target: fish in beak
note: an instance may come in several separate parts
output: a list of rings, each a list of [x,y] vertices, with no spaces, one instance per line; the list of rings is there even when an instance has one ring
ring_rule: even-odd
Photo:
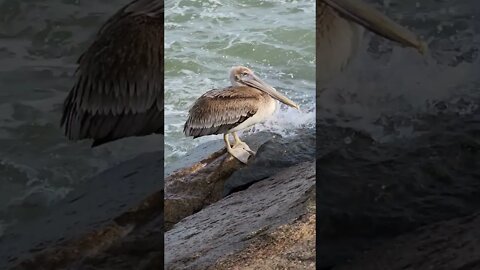
[[[404,45],[407,46],[416,48],[423,55],[427,50],[427,45],[422,41],[413,33],[404,27],[403,27],[369,5],[359,0],[323,0],[326,4],[330,6],[342,16],[355,22],[375,33]]]
[[[285,96],[280,93],[274,88],[261,80],[259,77],[252,73],[247,73],[239,80],[244,84],[257,89],[266,93],[269,95],[273,98],[289,106],[294,108],[299,109],[299,106],[291,100]]]

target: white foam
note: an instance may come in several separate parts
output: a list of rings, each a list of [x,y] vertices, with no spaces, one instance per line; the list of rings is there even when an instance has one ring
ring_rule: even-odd
[[[268,131],[279,134],[283,137],[287,137],[295,135],[303,129],[308,128],[315,128],[315,109],[299,110],[283,105],[281,105],[279,109],[277,109],[276,113],[264,123],[260,123],[249,129],[241,133],[244,134],[251,134],[255,132],[264,131]]]

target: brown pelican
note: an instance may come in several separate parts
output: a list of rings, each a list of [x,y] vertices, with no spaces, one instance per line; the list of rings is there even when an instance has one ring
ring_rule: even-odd
[[[317,54],[317,84],[321,84],[327,81],[336,74],[343,70],[350,61],[358,48],[365,28],[384,37],[397,42],[405,46],[409,46],[415,48],[422,54],[426,51],[426,44],[421,41],[417,36],[360,0],[321,0],[317,6],[317,17],[316,21],[317,25],[317,46],[316,50]]]
[[[274,88],[261,80],[252,70],[242,66],[236,66],[231,69],[230,74],[230,79],[232,86],[222,89],[214,89],[207,92],[197,99],[189,111],[189,116],[184,126],[184,132],[186,136],[192,136],[195,138],[207,135],[220,134],[224,134],[224,139],[227,150],[230,154],[242,162],[246,163],[251,154],[255,154],[248,146],[247,144],[241,141],[236,132],[263,121],[273,114],[276,108],[276,103],[275,99],[289,106],[299,109],[299,106],[289,99],[281,94]],[[231,146],[228,138],[228,134],[232,134],[235,141],[233,146]]]
[[[94,140],[92,147],[111,141],[130,136],[140,136],[156,133],[163,134],[164,119],[163,114],[163,43],[164,8],[163,1],[157,0],[134,0],[125,6],[110,18],[100,29],[91,45],[78,60],[79,65],[76,74],[76,81],[64,103],[61,124],[65,129],[65,135],[72,140],[86,139],[90,138]]]

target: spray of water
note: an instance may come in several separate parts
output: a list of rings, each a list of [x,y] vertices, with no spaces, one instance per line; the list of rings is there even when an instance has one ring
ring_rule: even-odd
[[[444,113],[448,110],[452,113],[468,114],[474,112],[478,106],[476,105],[479,95],[475,72],[479,70],[479,62],[461,62],[455,65],[441,65],[435,57],[435,51],[424,57],[409,49],[397,47],[392,47],[390,52],[383,54],[379,57],[368,52],[368,46],[370,39],[366,39],[355,62],[342,74],[328,85],[324,86],[318,99],[319,121],[323,123],[331,122],[335,125],[354,128],[367,133],[379,141],[414,136],[421,134],[415,131],[415,122],[420,115]]]

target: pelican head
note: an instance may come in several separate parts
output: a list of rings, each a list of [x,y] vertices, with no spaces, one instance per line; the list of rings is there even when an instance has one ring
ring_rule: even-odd
[[[280,93],[274,88],[261,80],[258,76],[256,76],[252,70],[246,67],[240,66],[236,66],[231,69],[230,74],[230,79],[233,86],[245,86],[254,88],[264,92],[271,96],[273,98],[285,104],[294,108],[299,109],[298,105]]]

